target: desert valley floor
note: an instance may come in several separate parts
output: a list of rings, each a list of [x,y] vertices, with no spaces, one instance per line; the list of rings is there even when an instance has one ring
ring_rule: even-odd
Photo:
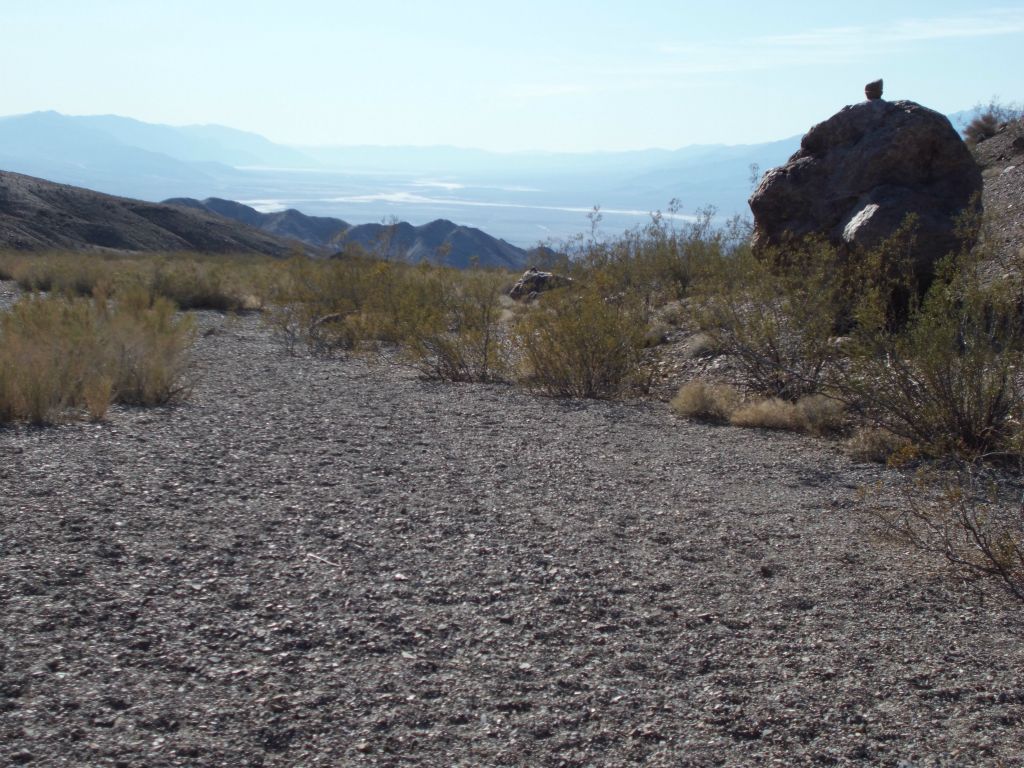
[[[868,487],[873,504],[891,503],[904,477],[874,465],[854,463],[828,442],[785,434],[706,426],[679,420],[661,403],[562,402],[504,386],[433,384],[406,370],[357,360],[287,357],[254,315],[234,318],[199,313],[195,391],[184,405],[156,410],[113,409],[106,423],[0,430],[0,763],[55,766],[646,766],[783,765],[1020,766],[1024,762],[1024,607],[994,588],[979,591],[955,582],[934,562],[916,560],[880,535],[859,496]]]

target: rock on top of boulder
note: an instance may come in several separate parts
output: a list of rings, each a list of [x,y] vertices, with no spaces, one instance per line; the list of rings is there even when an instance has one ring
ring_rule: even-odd
[[[914,260],[918,279],[929,282],[936,262],[959,245],[956,234],[956,218],[978,198],[982,187],[981,172],[967,147],[946,116],[911,101],[887,101],[877,98],[846,107],[826,121],[813,126],[803,138],[800,149],[786,164],[767,173],[749,201],[755,219],[754,248],[776,245],[811,234],[823,234],[840,248],[871,248],[893,233],[910,213],[918,215],[918,226]]]

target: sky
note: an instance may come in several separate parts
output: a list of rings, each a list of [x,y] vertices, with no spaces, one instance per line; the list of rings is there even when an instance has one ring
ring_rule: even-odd
[[[884,76],[887,99],[910,99],[949,114],[995,98],[1012,103],[1024,102],[1024,2],[927,0],[839,3],[820,0],[791,2],[534,0],[494,3],[487,0],[363,0],[87,0],[0,0],[0,116],[52,109],[67,114],[115,114],[174,125],[215,123],[251,131],[291,145],[449,145],[503,151],[583,151],[681,147],[685,145],[762,143],[799,134],[845,105],[862,100],[864,83]]]

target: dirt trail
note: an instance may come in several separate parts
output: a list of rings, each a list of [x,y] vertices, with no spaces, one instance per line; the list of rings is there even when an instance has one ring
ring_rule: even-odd
[[[857,488],[900,479],[807,438],[680,422],[661,404],[568,403],[538,398],[509,387],[443,385],[354,360],[288,359],[253,318],[230,320],[205,312],[195,357],[201,376],[192,400],[182,407],[149,411],[114,408],[107,424],[0,431],[0,763],[65,766],[430,766],[993,765],[1024,764],[1024,608],[994,591],[984,599],[873,540],[872,525],[857,508]]]

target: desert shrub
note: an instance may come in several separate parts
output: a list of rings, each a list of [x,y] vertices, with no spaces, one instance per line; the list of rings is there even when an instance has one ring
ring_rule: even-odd
[[[444,328],[446,313],[442,305],[454,295],[454,282],[458,277],[452,272],[442,276],[443,269],[425,262],[415,266],[397,263],[375,262],[373,266],[370,279],[363,297],[362,313],[364,336],[375,341],[399,345],[414,340],[417,334],[435,334]]]
[[[937,276],[920,306],[913,308],[905,326],[894,330],[879,320],[879,311],[863,311],[849,348],[850,359],[835,387],[842,397],[857,400],[876,424],[914,443],[931,456],[954,454],[971,457],[1011,452],[1024,405],[1017,377],[1017,361],[1024,346],[1024,329],[1014,293],[1003,284],[984,283],[978,268],[979,254],[965,252],[949,256],[941,263]]]
[[[114,307],[105,311],[105,319],[108,329],[107,351],[111,361],[112,390],[117,402],[136,405],[156,405],[183,398],[189,391],[187,352],[192,340],[194,324],[190,317],[177,315],[175,306],[165,297],[154,297],[141,288],[121,296]],[[102,312],[105,305],[96,302]]]
[[[502,310],[500,299],[506,278],[500,274],[476,271],[461,273],[445,268],[432,268],[429,275],[419,277],[428,289],[428,297],[420,311],[400,320],[402,342],[408,356],[422,373],[432,378],[454,381],[488,381],[504,379],[508,368],[508,349],[501,324]]]
[[[514,338],[525,365],[524,381],[549,395],[586,398],[613,398],[621,396],[642,384],[645,378],[643,362],[643,336],[645,325],[642,310],[626,300],[609,300],[593,288],[578,290],[565,290],[545,294],[532,310],[522,315],[516,325]]]
[[[264,318],[290,351],[302,342],[314,355],[349,350],[381,350],[381,345],[399,345],[400,355],[390,357],[410,364],[427,377],[459,381],[489,381],[504,377],[508,343],[502,330],[502,289],[508,281],[507,274],[477,270],[460,271],[427,263],[412,265],[355,256],[321,263],[299,257],[278,266]]]
[[[236,257],[193,254],[157,254],[133,255],[55,252],[40,254],[9,254],[0,256],[0,268],[26,291],[56,293],[69,297],[93,295],[97,291],[113,297],[141,286],[172,301],[183,309],[235,310],[260,306],[261,294],[268,284],[265,274],[269,266],[265,257]]]
[[[381,263],[372,267],[367,260],[334,260],[327,262],[317,262],[303,256],[298,256],[272,266],[266,292],[267,305],[262,316],[290,353],[301,342],[311,353],[320,354],[354,347],[366,332],[358,316],[365,304],[370,282],[377,278],[384,279],[389,265]]]
[[[603,239],[599,233],[600,212],[597,208],[591,216],[593,226],[589,237],[581,236],[559,247],[572,257],[571,271],[577,279],[596,286],[607,296],[629,295],[646,311],[684,297],[704,261],[727,253],[750,234],[738,217],[723,227],[714,225],[715,210],[711,208],[700,210],[688,220],[681,219],[679,201],[672,200],[666,213],[655,212],[646,225],[635,227],[616,237]]]
[[[102,257],[90,254],[58,253],[45,253],[10,258],[7,262],[7,271],[23,290],[31,292],[55,292],[69,297],[88,296],[98,287],[108,287],[113,283],[115,272],[128,270],[128,262],[112,257]]]
[[[100,359],[101,345],[95,316],[84,303],[28,298],[20,301],[0,319],[0,383],[2,387],[0,411],[7,421],[24,420],[37,424],[52,422],[65,410],[74,405],[79,383],[99,373],[102,368]]]
[[[94,419],[102,418],[111,402],[147,405],[165,403],[187,393],[187,350],[192,338],[192,322],[175,315],[174,307],[165,299],[152,300],[147,291],[137,296],[127,296],[113,305],[102,299],[93,300],[30,296],[20,300],[0,318],[0,421],[24,420],[38,424],[51,423],[83,409]]]
[[[1024,110],[1018,105],[998,103],[998,99],[993,98],[987,106],[979,106],[975,108],[980,112],[963,128],[963,135],[967,143],[972,146],[996,135],[1000,126],[1024,118]]]
[[[996,580],[1017,598],[1024,599],[1024,517],[1021,513],[1019,491],[1011,492],[994,481],[986,481],[978,467],[964,464],[949,477],[941,478],[930,472],[920,473],[911,489],[904,495],[903,502],[895,508],[883,508],[872,510],[898,542],[925,554],[942,558],[962,577],[983,577]]]
[[[733,358],[744,375],[746,385],[760,393],[791,401],[820,389],[827,366],[835,355],[834,337],[838,308],[844,303],[840,295],[847,287],[837,276],[838,255],[827,244],[815,242],[792,248],[782,260],[781,253],[759,258],[747,246],[728,256],[707,261],[695,288],[691,306],[695,322],[716,350]]]
[[[20,258],[17,254],[9,252],[0,252],[0,280],[15,280],[15,265],[19,262]]]
[[[149,281],[150,289],[155,295],[165,297],[182,309],[208,309],[224,311],[241,309],[244,305],[244,295],[231,284],[226,264],[180,257],[162,259],[156,263]]]
[[[670,403],[671,409],[677,414],[684,417],[718,423],[728,422],[734,411],[740,406],[740,394],[731,386],[720,384],[712,384],[698,380],[683,385]]]

